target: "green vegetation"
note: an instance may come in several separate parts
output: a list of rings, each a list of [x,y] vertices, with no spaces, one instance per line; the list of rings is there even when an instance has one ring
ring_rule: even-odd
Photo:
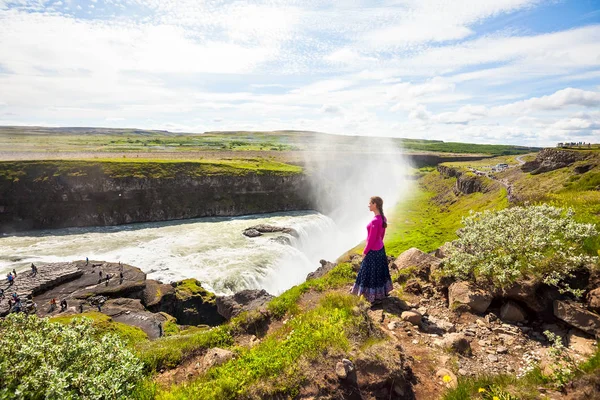
[[[354,337],[359,336],[364,338],[368,337],[366,317],[357,306],[363,301],[355,296],[336,293],[327,293],[321,300],[319,306],[290,320],[286,325],[263,340],[259,345],[249,349],[239,349],[236,358],[220,366],[211,369],[197,381],[178,387],[167,393],[159,393],[158,399],[200,398],[205,399],[222,399],[243,397],[251,390],[253,384],[260,382],[258,397],[266,397],[281,395],[295,395],[304,378],[298,365],[301,361],[310,363],[321,357],[323,351],[347,350],[350,345],[348,336]]]
[[[111,333],[100,335],[93,326],[92,320],[88,318],[78,318],[67,324],[52,322],[44,318],[17,313],[0,320],[0,398],[53,399],[83,398],[98,399],[106,398],[117,399],[126,399],[142,376],[142,364],[117,335]]]
[[[447,247],[448,258],[444,263],[442,274],[495,287],[503,287],[523,279],[532,279],[557,287],[562,291],[569,291],[579,296],[583,292],[569,287],[564,281],[583,266],[596,262],[598,258],[587,256],[583,247],[584,241],[597,235],[594,225],[578,223],[572,218],[573,212],[543,204],[536,206],[517,206],[493,212],[488,210],[474,214],[462,219],[463,226],[458,233],[459,238]]]
[[[163,368],[170,368],[174,367],[186,359],[208,348],[217,347],[225,348],[230,347],[233,343],[233,339],[230,325],[223,325],[210,329],[195,329],[187,331],[182,331],[179,335],[168,336],[149,342],[144,342],[138,343],[136,347],[139,356],[145,366],[146,371],[150,372],[159,370]]]
[[[201,282],[197,280],[192,278],[193,279],[187,279],[177,282],[177,286],[175,288],[177,298],[181,300],[185,300],[192,297],[196,297],[200,296],[204,303],[208,303],[215,304],[216,296],[212,293],[208,291],[201,286]]]
[[[139,328],[112,320],[112,318],[100,312],[91,311],[80,314],[53,317],[48,320],[51,322],[60,323],[67,326],[82,317],[90,319],[95,332],[96,337],[99,338],[108,333],[115,334],[129,344],[134,344],[139,342],[143,342],[148,340],[146,333]]]
[[[256,158],[241,160],[219,160],[171,161],[156,159],[109,159],[88,161],[70,160],[44,161],[12,161],[0,162],[0,178],[13,181],[26,177],[32,177],[39,181],[44,181],[56,176],[85,177],[92,178],[101,174],[114,178],[130,177],[160,179],[170,179],[178,177],[194,177],[214,175],[235,175],[262,174],[285,175],[302,173],[302,168],[269,160]]]
[[[389,226],[385,241],[387,254],[395,256],[412,247],[416,247],[425,252],[433,251],[448,241],[454,240],[457,236],[456,232],[461,223],[461,217],[468,215],[471,210],[478,211],[488,209],[501,209],[508,206],[508,202],[505,189],[498,185],[493,185],[488,192],[457,196],[452,190],[456,182],[456,178],[446,178],[436,171],[428,173],[409,189],[407,194],[388,217]]]
[[[280,318],[287,314],[294,314],[298,313],[299,309],[297,302],[303,294],[311,290],[321,291],[338,288],[353,281],[357,277],[350,263],[340,263],[322,278],[309,280],[299,285],[293,287],[272,300],[268,305],[268,310],[272,313],[275,318]]]

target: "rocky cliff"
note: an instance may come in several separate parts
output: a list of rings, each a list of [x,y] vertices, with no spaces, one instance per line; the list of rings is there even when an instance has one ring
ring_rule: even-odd
[[[589,157],[590,157],[591,153],[583,151],[564,150],[560,149],[546,148],[538,153],[535,160],[527,162],[521,167],[523,172],[529,172],[533,175],[551,171],[561,168],[569,166],[578,161],[584,160]]]
[[[489,189],[486,180],[490,180],[484,177],[475,175],[469,172],[443,165],[438,165],[437,169],[439,173],[445,176],[458,178],[454,189],[455,193],[459,193],[468,194],[478,192],[484,193]]]
[[[137,222],[160,221],[211,216],[229,216],[258,213],[311,209],[307,179],[305,175],[298,171],[254,168],[217,168],[213,165],[197,163],[157,163],[47,162],[0,163],[0,233],[34,229],[86,226],[116,225]]]

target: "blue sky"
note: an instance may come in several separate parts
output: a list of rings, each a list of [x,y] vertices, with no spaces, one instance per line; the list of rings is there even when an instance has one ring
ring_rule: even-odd
[[[474,0],[336,0],[275,1],[124,0],[60,1],[0,0],[0,125],[29,125],[128,127],[187,131],[300,129],[342,134],[422,138],[481,143],[507,143],[542,146],[561,141],[600,142],[600,1]]]

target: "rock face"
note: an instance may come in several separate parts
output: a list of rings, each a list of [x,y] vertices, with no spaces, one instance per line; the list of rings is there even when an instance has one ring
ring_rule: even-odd
[[[583,308],[580,304],[572,302],[556,300],[554,303],[554,315],[568,324],[600,339],[600,315],[591,312]]]
[[[437,168],[438,172],[443,175],[449,177],[455,177],[457,180],[454,189],[454,193],[472,194],[470,193],[480,192],[484,193],[488,191],[488,183],[491,182],[488,178],[476,175],[443,165],[438,165]]]
[[[217,309],[219,314],[228,320],[236,316],[240,313],[245,311],[249,311],[262,308],[274,297],[264,290],[244,290],[231,296],[217,297],[216,302]]]
[[[394,262],[394,264],[399,271],[409,268],[414,268],[414,275],[424,280],[429,280],[430,273],[435,271],[439,266],[442,261],[438,258],[423,252],[416,248],[411,248],[398,256]]]
[[[28,162],[18,166],[0,163],[0,169],[18,169],[18,179],[0,173],[0,233],[36,229],[81,226],[97,226],[116,225],[136,222],[159,221],[211,216],[229,216],[280,211],[315,209],[309,196],[309,183],[305,174],[265,171],[253,172],[211,173],[210,168],[199,163],[179,163],[177,167],[167,170],[159,164],[145,163],[142,171],[138,173],[139,163],[119,163],[118,171],[111,170],[111,163],[93,162],[60,161],[60,163]]]
[[[600,288],[596,288],[588,293],[587,300],[587,304],[589,309],[596,312],[600,313]]]
[[[202,361],[203,369],[206,370],[214,366],[218,366],[226,362],[234,357],[234,353],[228,350],[223,349],[219,348],[213,348],[208,350],[204,357]]]
[[[545,285],[532,280],[530,281],[519,281],[506,288],[497,291],[496,296],[501,297],[507,300],[512,300],[527,305],[528,308],[537,313],[542,317],[552,313],[553,301],[559,298],[560,294],[556,288]]]
[[[466,308],[477,313],[484,313],[492,302],[492,296],[487,292],[481,289],[476,288],[472,284],[465,282],[456,282],[449,286],[448,296],[449,300],[449,306],[453,309],[458,310]]]
[[[174,316],[177,320],[179,324],[188,325],[199,325],[203,324],[213,326],[221,324],[224,320],[222,316],[217,312],[216,298],[214,294],[207,291],[202,287],[200,282],[194,279],[188,279],[174,283],[175,295],[175,301],[171,303],[167,302],[162,304],[159,310],[166,312]]]
[[[527,162],[521,166],[522,172],[529,172],[533,175],[551,171],[568,166],[578,161],[586,159],[588,155],[586,153],[575,151],[547,148],[539,152],[534,161]]]
[[[337,264],[329,262],[325,260],[320,260],[321,267],[320,267],[316,270],[315,271],[308,274],[306,278],[307,281],[313,279],[321,278],[322,277],[334,268]]]

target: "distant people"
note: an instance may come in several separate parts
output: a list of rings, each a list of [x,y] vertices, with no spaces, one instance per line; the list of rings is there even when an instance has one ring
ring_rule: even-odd
[[[56,298],[52,298],[50,301],[50,312],[54,311],[55,310],[57,305]]]
[[[14,282],[14,278],[12,274],[12,273],[9,272],[9,274],[7,274],[7,279],[9,287],[10,286],[12,286]]]
[[[13,271],[12,271],[15,279],[17,277],[17,273],[15,269],[13,267]]]
[[[372,304],[388,296],[392,289],[392,284],[383,240],[387,226],[387,221],[383,211],[383,200],[379,197],[375,196],[370,198],[368,206],[369,210],[374,213],[374,217],[367,226],[368,236],[367,234],[366,246],[363,252],[364,257],[354,285],[350,292],[359,296],[363,295]]]
[[[32,276],[36,276],[38,271],[37,267],[33,262],[31,265],[31,274]]]
[[[60,303],[61,308],[61,312],[64,312],[67,308],[68,307],[66,299],[62,299]]]
[[[97,303],[96,306],[97,304],[98,312],[101,312],[101,303]]]
[[[0,302],[3,298],[4,300],[5,295],[4,294],[4,289],[2,288],[0,288]]]
[[[87,256],[86,258],[86,266],[88,266],[89,262],[89,260]]]
[[[79,304],[79,309],[80,313],[83,313],[83,302]]]

